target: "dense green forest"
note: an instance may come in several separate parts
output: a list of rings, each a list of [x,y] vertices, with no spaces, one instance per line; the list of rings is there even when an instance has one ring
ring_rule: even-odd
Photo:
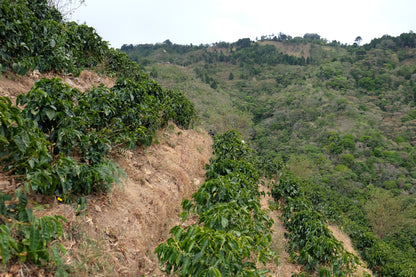
[[[416,126],[416,33],[404,33],[397,37],[386,35],[367,44],[344,45],[336,41],[329,42],[315,34],[292,38],[284,33],[277,36],[265,36],[256,42],[246,38],[233,43],[221,42],[210,45],[177,45],[168,40],[160,44],[124,45],[120,49],[146,69],[152,78],[166,87],[182,90],[196,106],[201,124],[217,132],[235,128],[242,133],[245,141],[265,159],[282,161],[298,180],[291,183],[300,184],[309,201],[330,220],[340,223],[351,236],[356,246],[373,271],[383,276],[415,276],[416,264]]]

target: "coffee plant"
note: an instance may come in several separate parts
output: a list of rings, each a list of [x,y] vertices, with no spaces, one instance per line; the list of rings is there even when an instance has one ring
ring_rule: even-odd
[[[26,208],[27,202],[27,197],[21,190],[17,190],[14,198],[0,191],[0,254],[4,265],[10,260],[18,259],[24,262],[27,260],[31,261],[38,265],[43,265],[51,261],[58,265],[64,264],[60,257],[61,253],[65,253],[65,249],[60,243],[53,243],[51,247],[52,240],[55,240],[62,236],[63,232],[62,221],[65,222],[67,220],[61,216],[46,216],[39,218],[35,218],[31,210]]]
[[[102,85],[84,93],[70,87],[57,78],[39,80],[27,94],[22,94],[17,97],[17,102],[23,109],[13,105],[8,97],[0,97],[0,164],[2,171],[24,183],[26,190],[48,195],[59,195],[64,202],[71,202],[73,198],[94,192],[108,192],[115,183],[120,183],[124,174],[120,168],[107,157],[112,148],[126,147],[131,149],[137,145],[148,145],[152,142],[155,132],[172,121],[183,127],[189,127],[195,117],[195,111],[192,104],[178,91],[166,91],[149,79],[137,82],[130,79],[120,78],[111,90]],[[47,217],[40,219],[34,218],[30,211],[22,208],[17,211],[23,216],[15,219],[16,225],[10,225],[8,219],[3,220],[0,226],[2,238],[1,254],[5,263],[13,256],[19,256],[24,262],[26,258],[40,265],[50,261],[48,243],[62,234],[61,217]],[[52,252],[58,262],[60,252],[53,247]],[[25,203],[25,195],[21,193],[20,203]],[[175,107],[184,107],[179,113]],[[7,200],[9,196],[3,194],[2,198]]]
[[[39,129],[35,125],[33,121],[28,119],[23,116],[21,110],[17,107],[13,106],[11,100],[6,97],[0,97],[0,163],[1,169],[9,174],[21,175],[31,171],[49,169],[52,158],[48,148],[50,144]]]
[[[61,14],[44,0],[31,1],[19,0],[0,0],[0,72],[8,70],[24,75],[30,70],[36,69],[42,72],[72,73],[78,75],[85,67],[112,76],[119,76],[116,85],[110,89],[102,85],[85,92],[70,87],[57,78],[38,80],[28,93],[19,95],[16,102],[18,106],[14,106],[9,98],[0,96],[0,170],[23,184],[26,191],[49,195],[58,195],[63,202],[71,202],[75,198],[85,206],[82,195],[98,192],[108,192],[125,174],[108,156],[113,148],[133,148],[138,145],[150,146],[157,129],[164,127],[171,121],[182,127],[192,127],[196,114],[193,104],[179,91],[165,90],[141,71],[138,64],[129,60],[127,55],[109,47],[93,28],[73,22],[64,22]],[[6,204],[13,200],[12,196],[0,192],[0,253],[3,263],[19,258],[23,261],[29,260],[38,265],[44,265],[51,261],[58,265],[62,262],[59,255],[66,250],[60,245],[51,242],[62,235],[61,216],[35,218],[30,209],[26,209],[27,197],[21,190],[15,193],[19,204]]]
[[[1,138],[1,163],[6,171],[27,175],[27,184],[32,190],[47,194],[55,194],[90,193],[94,191],[107,191],[118,176],[115,172],[121,171],[105,157],[113,147],[134,147],[138,144],[149,145],[156,130],[163,127],[171,120],[189,127],[195,115],[195,111],[192,104],[178,92],[167,92],[151,80],[139,83],[121,77],[113,88],[109,89],[101,85],[83,93],[64,84],[58,78],[39,80],[29,92],[18,96],[17,103],[25,108],[21,109],[13,106],[8,98],[0,98],[2,121],[0,132]],[[189,106],[187,114],[184,110],[178,118],[172,105]]]
[[[236,175],[235,173],[231,173],[230,176],[221,176],[214,179],[208,180],[202,184],[198,191],[198,193],[193,195],[196,204],[195,207],[199,211],[210,209],[214,205],[218,203],[226,203],[234,200],[238,205],[248,205],[252,210],[257,203],[249,200],[260,195],[256,184],[245,179],[242,179],[244,175],[240,174]],[[189,210],[188,203],[184,208],[185,210]]]
[[[342,244],[332,234],[326,225],[326,219],[321,213],[315,210],[312,202],[308,199],[304,190],[305,184],[298,178],[289,172],[283,171],[278,183],[272,188],[272,195],[276,201],[284,200],[284,206],[282,207],[284,224],[288,232],[284,235],[289,241],[289,247],[291,260],[303,265],[308,271],[313,272],[317,271],[336,276],[345,276],[351,273],[357,263],[359,262],[357,257],[345,250]]]
[[[348,220],[346,231],[350,236],[355,246],[358,250],[363,258],[371,269],[376,272],[381,276],[401,276],[406,277],[415,276],[416,272],[416,266],[413,253],[408,253],[404,256],[401,250],[396,248],[377,237],[371,230],[370,228],[361,226],[355,222],[349,222]]]
[[[80,25],[74,22],[64,22],[62,16],[55,8],[48,5],[46,0],[32,1],[19,0],[15,1],[3,0],[0,3],[0,62],[6,69],[24,75],[30,70],[36,69],[42,72],[53,71],[61,73],[73,73],[77,75],[85,68],[92,68],[109,74],[127,77],[139,81],[142,75],[139,65],[129,60],[127,55],[109,47],[107,42],[103,41],[93,28],[86,25]]]
[[[302,226],[308,230],[326,236],[325,220],[333,221],[342,226],[344,231],[350,236],[355,247],[366,262],[367,266],[375,273],[381,276],[414,276],[416,269],[413,254],[403,255],[400,249],[395,248],[379,238],[372,230],[365,215],[356,203],[340,194],[330,190],[322,185],[303,181],[288,172],[284,171],[277,185],[272,190],[272,196],[282,204],[283,218],[287,227],[295,229],[295,234],[290,233],[286,235],[290,239],[289,245],[294,248],[304,245],[306,249],[303,253],[293,251],[292,259],[306,265],[305,261],[309,258],[312,262],[322,253],[330,253],[336,257],[339,246],[333,239],[318,241],[318,237],[310,238],[317,241],[306,245],[306,242],[301,240],[299,236],[306,237],[300,234],[294,219],[302,218]],[[328,276],[335,275],[334,271],[318,265],[317,271]],[[308,249],[315,249],[314,243],[319,244],[321,249],[327,248],[327,250],[310,254]],[[337,268],[341,267],[342,270],[335,269],[341,275],[346,262],[340,259],[337,264]],[[310,263],[313,267],[315,263]]]
[[[231,130],[219,136],[214,137],[213,152],[215,156],[210,163],[214,163],[220,160],[228,159],[233,160],[248,160],[252,161],[254,154],[254,150],[250,148],[243,142],[241,134],[235,130]]]
[[[177,272],[181,276],[265,276],[266,271],[259,270],[258,265],[270,261],[276,254],[270,250],[271,240],[271,227],[274,223],[261,208],[258,186],[260,175],[253,163],[253,151],[242,142],[240,134],[235,131],[230,131],[215,137],[214,148],[215,157],[211,159],[211,163],[207,168],[207,179],[197,192],[193,194],[193,200],[183,199],[182,206],[184,211],[181,215],[184,221],[190,213],[197,214],[199,218],[199,223],[187,227],[175,226],[171,230],[172,237],[157,247],[155,251],[161,264],[165,265],[166,273]]]

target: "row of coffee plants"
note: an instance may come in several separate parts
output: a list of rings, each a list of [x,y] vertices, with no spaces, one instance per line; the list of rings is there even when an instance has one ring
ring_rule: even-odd
[[[372,231],[371,228],[361,226],[357,223],[348,220],[343,222],[345,227],[345,231],[349,234],[355,246],[368,266],[372,271],[380,276],[392,276],[409,277],[416,276],[416,256],[414,252],[405,251],[392,244],[385,241],[376,236]]]
[[[289,172],[284,170],[280,176],[278,184],[275,184],[272,190],[272,195],[276,201],[280,201],[282,207],[284,224],[288,231],[285,235],[289,242],[290,257],[294,261],[304,266],[310,273],[319,272],[320,276],[349,276],[358,262],[358,258],[345,250],[341,242],[336,239],[326,225],[326,220],[324,216],[314,208],[314,206],[306,195],[302,181]]]
[[[401,237],[396,238],[396,245],[388,242],[381,239],[373,232],[367,216],[357,202],[350,199],[337,192],[331,190],[322,185],[306,182],[304,188],[305,193],[315,208],[322,212],[327,219],[333,221],[342,226],[344,231],[350,236],[355,247],[359,252],[362,258],[373,272],[381,276],[400,276],[407,277],[416,276],[416,254],[412,251],[406,251],[405,245],[401,247],[397,245],[405,241]],[[365,194],[361,197],[367,197]]]
[[[0,96],[0,171],[21,183],[25,184],[26,191],[50,195],[58,195],[63,202],[71,202],[73,198],[96,191],[108,191],[123,175],[121,169],[108,158],[109,150],[116,148],[150,144],[157,129],[163,127],[171,120],[182,127],[189,127],[195,117],[194,106],[178,91],[164,90],[141,71],[138,64],[131,62],[125,54],[109,47],[92,27],[62,20],[62,15],[45,0],[28,1],[24,0],[0,0],[0,73],[7,70],[23,75],[32,70],[79,74],[85,67],[111,75],[123,76],[112,89],[100,86],[83,93],[64,84],[59,79],[39,80],[29,92],[18,97],[17,102],[23,109],[13,105],[9,98]],[[59,253],[65,250],[61,246],[49,248],[51,241],[62,234],[61,216],[36,218],[26,206],[26,195],[19,189],[14,196],[0,193],[0,253],[3,264],[19,259],[43,265],[52,261],[60,265]],[[80,205],[86,201],[80,198]]]
[[[170,119],[182,127],[189,127],[195,115],[193,104],[177,91],[166,91],[149,79],[140,83],[124,78],[118,79],[116,85],[110,89],[102,85],[86,92],[82,92],[63,83],[57,78],[52,79],[40,79],[27,94],[18,95],[17,103],[25,108],[21,109],[12,105],[8,98],[1,98],[2,103],[0,111],[2,118],[0,133],[1,159],[5,171],[27,177],[28,183],[33,191],[48,194],[60,193],[64,195],[75,193],[89,193],[93,191],[106,191],[114,181],[111,177],[115,169],[105,156],[113,146],[123,146],[132,148],[139,144],[147,146],[151,143],[156,130],[165,126]]]
[[[96,33],[95,29],[84,24],[80,25],[74,22],[65,22],[59,11],[49,5],[47,0],[28,1],[24,0],[1,0],[0,5],[0,62],[3,70],[9,70],[24,75],[30,70],[36,69],[42,72],[54,71],[61,73],[73,73],[77,75],[85,68],[90,68],[118,75],[136,79],[139,67],[137,63],[131,62],[125,54],[109,47],[107,43]]]
[[[276,254],[270,250],[272,221],[260,205],[260,193],[258,189],[260,174],[254,163],[253,151],[242,142],[240,134],[235,131],[230,131],[214,137],[214,156],[207,167],[206,179],[197,192],[193,194],[193,200],[186,199],[181,203],[184,211],[181,215],[185,222],[189,214],[198,215],[199,222],[186,227],[176,226],[170,230],[172,237],[165,242],[158,245],[155,251],[162,266],[164,265],[167,273],[175,272],[182,276],[263,276],[268,271],[258,269],[259,264],[264,264],[274,258]]]
[[[25,184],[26,190],[47,195],[59,195],[63,201],[70,202],[72,198],[93,192],[108,191],[123,175],[122,170],[108,158],[109,150],[116,148],[132,148],[138,145],[148,146],[152,141],[156,130],[166,126],[170,120],[183,127],[190,127],[195,116],[194,105],[178,91],[166,91],[153,81],[147,78],[141,82],[136,82],[129,79],[119,78],[115,86],[110,89],[104,86],[94,87],[90,91],[82,92],[65,84],[59,78],[38,80],[28,94],[22,94],[17,97],[18,106],[14,106],[9,98],[0,96],[0,170],[10,176]],[[40,237],[45,239],[42,245],[46,247],[49,238],[53,237],[57,230],[46,226],[52,225],[60,229],[60,218],[38,221],[29,216],[27,223],[21,216],[12,221],[7,214],[12,211],[20,214],[22,209],[2,208],[2,234],[8,237],[1,244],[1,256],[5,264],[11,256],[24,257],[36,262],[40,259],[47,261],[45,254],[38,256],[39,251],[30,247],[38,242],[38,234],[20,230],[15,226],[24,226],[26,231],[35,226],[44,232]],[[29,243],[29,249],[18,245]]]

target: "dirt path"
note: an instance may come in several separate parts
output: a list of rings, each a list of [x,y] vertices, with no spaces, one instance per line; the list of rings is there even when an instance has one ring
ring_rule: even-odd
[[[361,265],[358,265],[356,270],[354,276],[363,276],[364,272],[365,272],[371,276],[373,276],[372,271],[365,267],[365,264],[357,252],[353,247],[350,237],[341,231],[338,226],[332,225],[328,225],[329,230],[333,233],[334,236],[337,240],[342,242],[345,249],[347,251],[355,255],[360,258],[360,261]]]
[[[279,254],[278,262],[279,260],[278,266],[271,264],[267,265],[267,269],[270,270],[271,276],[288,277],[292,276],[292,274],[301,272],[301,267],[291,262],[289,258],[289,254],[286,250],[287,241],[284,235],[286,231],[282,221],[279,218],[280,214],[279,211],[272,210],[268,207],[273,206],[274,200],[270,194],[271,190],[268,186],[261,186],[260,190],[264,192],[265,196],[261,198],[261,208],[269,211],[269,217],[274,220],[273,231],[272,237],[273,241],[272,249]],[[349,252],[359,257],[358,253],[353,248],[351,240],[348,235],[344,234],[336,225],[329,225],[328,227],[335,237],[335,238],[343,243],[345,249]],[[365,267],[365,263],[360,259],[361,266],[359,264],[353,276],[363,276],[364,272],[373,276],[371,271]]]
[[[278,262],[278,267],[274,264],[270,263],[267,268],[270,272],[270,276],[289,277],[296,273],[300,273],[301,267],[291,262],[289,258],[289,254],[286,250],[287,241],[284,235],[286,231],[282,221],[278,217],[280,211],[272,210],[270,208],[274,201],[271,195],[271,189],[266,186],[260,186],[260,191],[264,191],[265,195],[263,198],[262,196],[260,201],[262,209],[267,210],[270,218],[274,221],[272,239],[273,240],[272,249],[279,255]]]

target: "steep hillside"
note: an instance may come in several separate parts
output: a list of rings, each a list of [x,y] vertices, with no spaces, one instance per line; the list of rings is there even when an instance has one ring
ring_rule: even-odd
[[[112,153],[114,159],[123,168],[127,175],[121,186],[116,186],[109,195],[99,194],[86,197],[87,208],[82,215],[76,216],[73,205],[58,203],[54,197],[32,195],[29,199],[29,208],[33,209],[38,217],[48,215],[61,215],[67,218],[64,237],[61,241],[68,251],[63,260],[74,269],[77,276],[106,275],[122,275],[137,276],[145,274],[164,276],[158,268],[158,261],[153,253],[156,246],[166,238],[171,227],[180,222],[180,204],[183,198],[190,196],[204,180],[204,167],[211,154],[212,138],[204,131],[180,129],[173,124],[157,133],[154,144],[149,147]],[[56,75],[34,73],[24,77],[8,73],[0,80],[1,96],[7,96],[14,100],[18,94],[27,92],[39,77],[56,77]],[[115,79],[101,77],[91,72],[83,72],[79,77],[59,76],[67,83],[82,90],[86,90],[104,81],[110,87],[114,85]],[[13,192],[19,184],[2,173],[1,182],[3,192]],[[11,273],[39,271],[35,268],[29,268],[23,264],[17,264],[9,269]]]
[[[365,45],[343,45],[323,40],[315,33],[296,38],[280,34],[254,42],[247,38],[231,43],[222,42],[210,45],[180,46],[167,40],[162,44],[121,47],[132,60],[126,54],[111,48],[97,34],[93,28],[64,20],[61,14],[46,1],[7,1],[1,1],[0,64],[1,84],[0,110],[0,254],[4,270],[12,274],[65,275],[135,275],[142,274],[163,275],[157,268],[156,256],[167,272],[180,272],[184,275],[263,276],[262,263],[275,275],[351,276],[359,259],[349,249],[356,249],[374,273],[381,276],[399,276],[412,277],[416,275],[416,186],[416,82],[416,34],[410,33],[394,37],[386,35]],[[199,121],[204,128],[215,130],[212,157],[204,175],[202,167],[208,160],[211,138],[203,131],[186,131]],[[268,198],[261,198],[261,176],[271,178]],[[180,212],[179,202],[182,197],[191,195],[199,185],[192,200],[183,201],[181,217],[189,220],[183,224],[173,215]],[[340,241],[341,235],[332,225],[338,225],[351,239],[354,247]],[[278,267],[274,248],[282,258]],[[170,237],[166,240],[167,230],[172,226]],[[268,202],[274,211],[265,211]],[[151,76],[142,71],[143,66]]]
[[[265,194],[261,201],[262,208],[269,211],[269,216],[274,220],[273,233],[273,245],[274,249],[279,255],[279,261],[278,266],[269,263],[266,268],[270,270],[271,276],[293,276],[293,274],[300,274],[304,269],[292,261],[290,257],[290,253],[287,251],[288,247],[288,241],[285,235],[288,232],[281,219],[282,215],[282,211],[276,211],[270,208],[276,206],[276,204],[271,196],[271,189],[265,185],[261,189]],[[359,257],[359,254],[355,248],[349,236],[340,230],[339,226],[333,225],[329,225],[328,227],[336,239],[341,242],[347,251]],[[360,263],[351,275],[354,276],[360,277],[368,275],[373,277],[373,273],[368,268],[365,262],[360,257]]]
[[[60,241],[65,247],[68,253],[62,257],[71,271],[78,276],[105,275],[126,276],[167,276],[159,269],[159,262],[154,253],[156,246],[167,239],[169,230],[174,226],[182,223],[180,216],[182,199],[189,198],[205,180],[205,166],[212,154],[212,138],[203,130],[183,130],[172,124],[163,130],[157,132],[154,143],[150,147],[111,153],[114,159],[123,168],[127,175],[122,184],[114,187],[110,194],[96,194],[86,197],[86,207],[79,215],[73,205],[60,203],[53,197],[34,195],[29,196],[29,208],[33,209],[37,217],[49,215],[62,215],[68,220],[64,225],[64,236]],[[291,276],[302,271],[301,267],[292,263],[286,250],[287,242],[283,234],[287,231],[274,211],[269,211],[269,215],[276,222],[272,228],[273,249],[280,255],[278,265],[271,263],[266,266],[272,276]],[[15,99],[17,95],[30,89],[36,79],[42,77],[57,77],[52,74],[40,74],[36,72],[24,77],[6,73],[0,81],[0,86],[3,95]],[[60,76],[65,82],[74,86],[81,90],[86,90],[104,81],[110,87],[114,85],[115,79],[101,77],[94,73],[85,71],[78,77]],[[6,271],[17,276],[26,276],[26,274],[49,274],[42,269],[26,264],[16,263]],[[1,191],[12,192],[20,184],[9,180],[9,176],[1,175]],[[263,209],[267,210],[273,202],[268,192],[261,201]],[[338,238],[346,244],[350,244],[347,238]],[[340,232],[333,226],[333,232]],[[263,187],[266,191],[270,192],[269,188]],[[351,247],[348,251],[354,251]]]
[[[328,219],[344,226],[365,259],[378,274],[411,276],[415,273],[416,226],[415,213],[416,169],[415,118],[416,34],[404,33],[397,37],[385,36],[373,40],[367,45],[344,45],[319,39],[301,38],[263,38],[258,41],[242,39],[232,43],[222,42],[209,45],[178,45],[168,41],[153,45],[124,45],[121,49],[133,60],[145,67],[150,76],[166,87],[183,91],[193,102],[197,108],[201,122],[205,128],[221,132],[231,129],[237,129],[249,145],[256,149],[263,158],[280,160],[296,175],[312,185],[308,197]]]
[[[167,239],[169,230],[175,225],[181,223],[180,214],[180,203],[184,197],[189,197],[204,180],[204,172],[203,167],[210,157],[212,140],[206,133],[199,133],[194,130],[190,131],[178,129],[172,125],[165,130],[158,132],[157,137],[158,143],[144,149],[139,149],[122,153],[115,153],[116,160],[128,175],[121,186],[115,187],[109,195],[95,195],[86,198],[88,209],[84,215],[76,217],[72,208],[65,205],[53,203],[50,209],[38,210],[37,215],[63,213],[69,220],[66,226],[67,234],[63,242],[67,249],[67,255],[63,257],[69,265],[73,267],[77,276],[109,275],[122,276],[166,276],[160,269],[154,251],[158,244]],[[37,206],[46,206],[43,203]]]

